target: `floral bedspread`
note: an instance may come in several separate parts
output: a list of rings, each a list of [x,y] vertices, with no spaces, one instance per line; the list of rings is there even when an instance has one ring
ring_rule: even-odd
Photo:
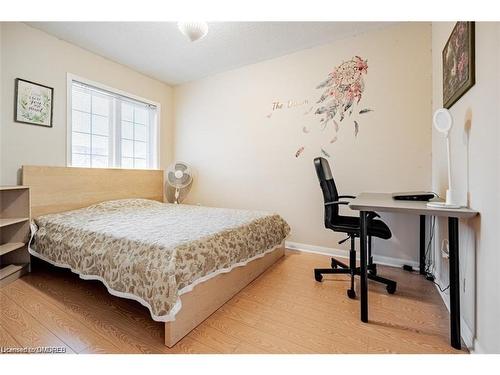
[[[141,199],[127,199],[100,203],[83,209],[41,216],[35,220],[33,239],[29,249],[32,254],[58,266],[70,268],[82,278],[101,280],[112,294],[136,300],[148,307],[154,320],[161,321],[172,321],[180,308],[179,296],[190,289],[194,283],[204,280],[263,255],[282,243],[290,230],[288,225],[279,215],[263,212],[184,205],[177,205]]]

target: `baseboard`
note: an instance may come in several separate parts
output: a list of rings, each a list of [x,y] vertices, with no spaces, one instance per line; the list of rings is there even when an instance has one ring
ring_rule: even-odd
[[[312,253],[338,257],[345,258],[349,258],[349,251],[347,250],[326,247],[287,241],[285,243],[286,248]],[[419,264],[417,261],[406,260],[397,258],[375,255],[373,255],[375,263],[383,265],[391,266],[396,267],[401,267],[404,265],[409,265],[418,270]],[[357,252],[357,258],[359,261],[359,252]]]
[[[482,353],[477,349],[481,347],[480,346],[477,341],[474,337],[473,331],[461,316],[461,336],[464,342],[464,343],[471,353]],[[449,312],[450,311],[448,295],[439,289],[438,285],[435,285],[437,290],[443,301],[445,306]],[[440,279],[435,279],[435,282],[440,285],[444,285]]]
[[[476,354],[487,354],[487,352],[482,348],[477,339],[474,339],[474,343],[473,348],[471,351],[471,353]]]
[[[463,318],[461,316],[461,335],[464,342],[466,346],[469,350],[471,352],[475,352],[475,348],[474,346],[476,341],[474,338],[473,332]]]

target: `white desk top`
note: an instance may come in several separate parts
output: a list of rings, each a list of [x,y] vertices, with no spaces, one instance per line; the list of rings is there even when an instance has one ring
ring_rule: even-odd
[[[357,194],[357,197],[350,202],[349,208],[359,211],[398,212],[425,215],[450,217],[465,218],[469,218],[478,214],[478,212],[469,208],[449,209],[451,208],[433,208],[425,206],[427,202],[417,201],[394,200],[391,193],[364,193]]]

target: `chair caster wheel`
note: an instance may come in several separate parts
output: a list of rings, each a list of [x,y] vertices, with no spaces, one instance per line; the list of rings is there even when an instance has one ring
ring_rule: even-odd
[[[394,294],[396,290],[396,283],[392,284],[387,285],[386,289],[389,294]]]
[[[314,275],[314,277],[317,282],[321,282],[322,280],[322,275],[319,273],[315,272]]]
[[[354,290],[352,289],[348,289],[347,292],[347,294],[350,299],[354,299],[356,298],[356,294]]]

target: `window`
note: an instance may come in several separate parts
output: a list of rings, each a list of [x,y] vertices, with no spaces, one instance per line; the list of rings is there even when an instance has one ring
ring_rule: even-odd
[[[68,164],[72,166],[104,168],[109,167],[149,169],[157,168],[157,128],[158,114],[157,105],[136,99],[113,90],[101,88],[75,79],[69,79],[70,86],[69,117],[68,123],[72,125],[69,140]]]

